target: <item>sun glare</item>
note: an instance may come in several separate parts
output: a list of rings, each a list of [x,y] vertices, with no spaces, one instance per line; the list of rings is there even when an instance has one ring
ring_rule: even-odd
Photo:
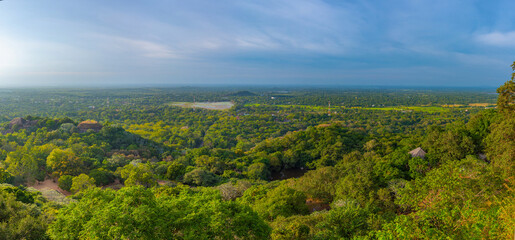
[[[17,66],[20,62],[21,52],[19,48],[16,43],[10,40],[0,38],[0,72],[4,72]]]

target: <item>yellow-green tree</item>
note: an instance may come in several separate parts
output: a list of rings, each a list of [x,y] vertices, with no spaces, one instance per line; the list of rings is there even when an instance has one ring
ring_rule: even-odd
[[[508,113],[512,114],[515,113],[515,81],[514,83],[515,77],[515,71],[512,75],[511,80],[510,80],[506,82],[501,86],[497,89],[497,93],[499,94],[497,103],[498,107],[498,108],[501,112]],[[515,61],[511,66],[513,70],[514,72],[515,70]]]
[[[148,166],[149,165],[139,163],[135,165],[131,164],[126,165],[122,168],[118,168],[117,172],[121,177],[123,179],[126,186],[134,186],[141,185],[147,187],[152,187],[157,185],[156,177]]]
[[[95,186],[95,180],[87,175],[85,174],[80,174],[80,175],[73,178],[72,181],[71,191],[74,193],[80,192],[86,190]]]
[[[33,156],[29,154],[21,148],[8,154],[5,162],[7,165],[7,171],[17,179],[22,182],[30,182],[34,181],[38,169],[38,165],[36,161]]]
[[[53,177],[58,177],[62,175],[72,175],[74,176],[80,174],[83,170],[83,164],[79,157],[76,156],[74,152],[70,149],[54,149],[47,158],[47,167],[51,168]]]

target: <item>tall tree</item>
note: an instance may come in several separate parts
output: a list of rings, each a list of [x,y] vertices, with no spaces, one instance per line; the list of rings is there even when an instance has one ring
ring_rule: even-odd
[[[510,80],[506,82],[501,86],[497,89],[497,93],[499,94],[497,103],[498,107],[499,110],[505,113],[509,113],[511,114],[515,113],[515,81],[514,83],[515,77],[515,72],[512,75],[511,80]],[[511,65],[513,71],[515,71],[515,62]]]

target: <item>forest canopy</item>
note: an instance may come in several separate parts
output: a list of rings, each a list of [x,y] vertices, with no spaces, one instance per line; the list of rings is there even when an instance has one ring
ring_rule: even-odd
[[[236,88],[218,89],[196,88],[94,90],[38,90],[22,89],[0,92],[0,99],[7,104],[0,105],[0,213],[0,239],[443,239],[512,239],[515,226],[515,88],[513,76],[493,94],[488,90],[353,89],[306,89]],[[177,106],[171,103],[196,101],[204,103],[231,102],[234,106],[227,110]]]

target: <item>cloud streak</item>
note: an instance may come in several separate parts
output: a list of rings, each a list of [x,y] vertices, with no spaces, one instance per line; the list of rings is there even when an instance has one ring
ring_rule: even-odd
[[[25,82],[37,81],[36,76],[60,77],[66,82],[66,77],[83,75],[83,79],[101,77],[107,81],[120,82],[129,75],[151,82],[202,81],[206,83],[217,83],[233,76],[233,81],[254,83],[259,77],[292,83],[308,75],[310,80],[342,82],[353,84],[352,79],[359,77],[360,83],[377,83],[383,80],[410,84],[415,82],[419,85],[456,81],[453,85],[465,85],[472,80],[479,84],[486,75],[499,80],[506,73],[498,70],[513,61],[512,51],[515,46],[515,15],[505,9],[515,9],[515,2],[506,0],[486,4],[467,0],[450,1],[446,0],[399,0],[387,1],[375,0],[353,1],[315,0],[205,1],[201,0],[181,1],[123,2],[114,0],[108,2],[88,1],[83,8],[71,3],[61,4],[52,8],[46,4],[11,1],[0,9],[0,71],[32,72]],[[424,77],[414,74],[417,70],[423,70]],[[1,39],[15,39],[4,44]],[[448,77],[446,81],[429,80]],[[17,25],[1,24],[15,21]],[[94,13],[83,9],[98,9]],[[474,75],[465,69],[474,69]],[[484,84],[494,85],[485,80]],[[94,74],[106,72],[114,74]]]
[[[477,40],[481,43],[493,46],[502,47],[515,47],[515,31],[511,31],[509,32],[493,32],[485,34],[482,34],[477,36]]]
[[[160,43],[150,41],[146,40],[126,38],[126,37],[115,36],[111,36],[98,34],[93,34],[98,38],[105,42],[104,45],[108,46],[113,49],[117,50],[124,53],[128,53],[131,55],[136,55],[136,57],[141,57],[157,59],[175,59],[182,58],[176,52],[172,50],[170,46]]]

